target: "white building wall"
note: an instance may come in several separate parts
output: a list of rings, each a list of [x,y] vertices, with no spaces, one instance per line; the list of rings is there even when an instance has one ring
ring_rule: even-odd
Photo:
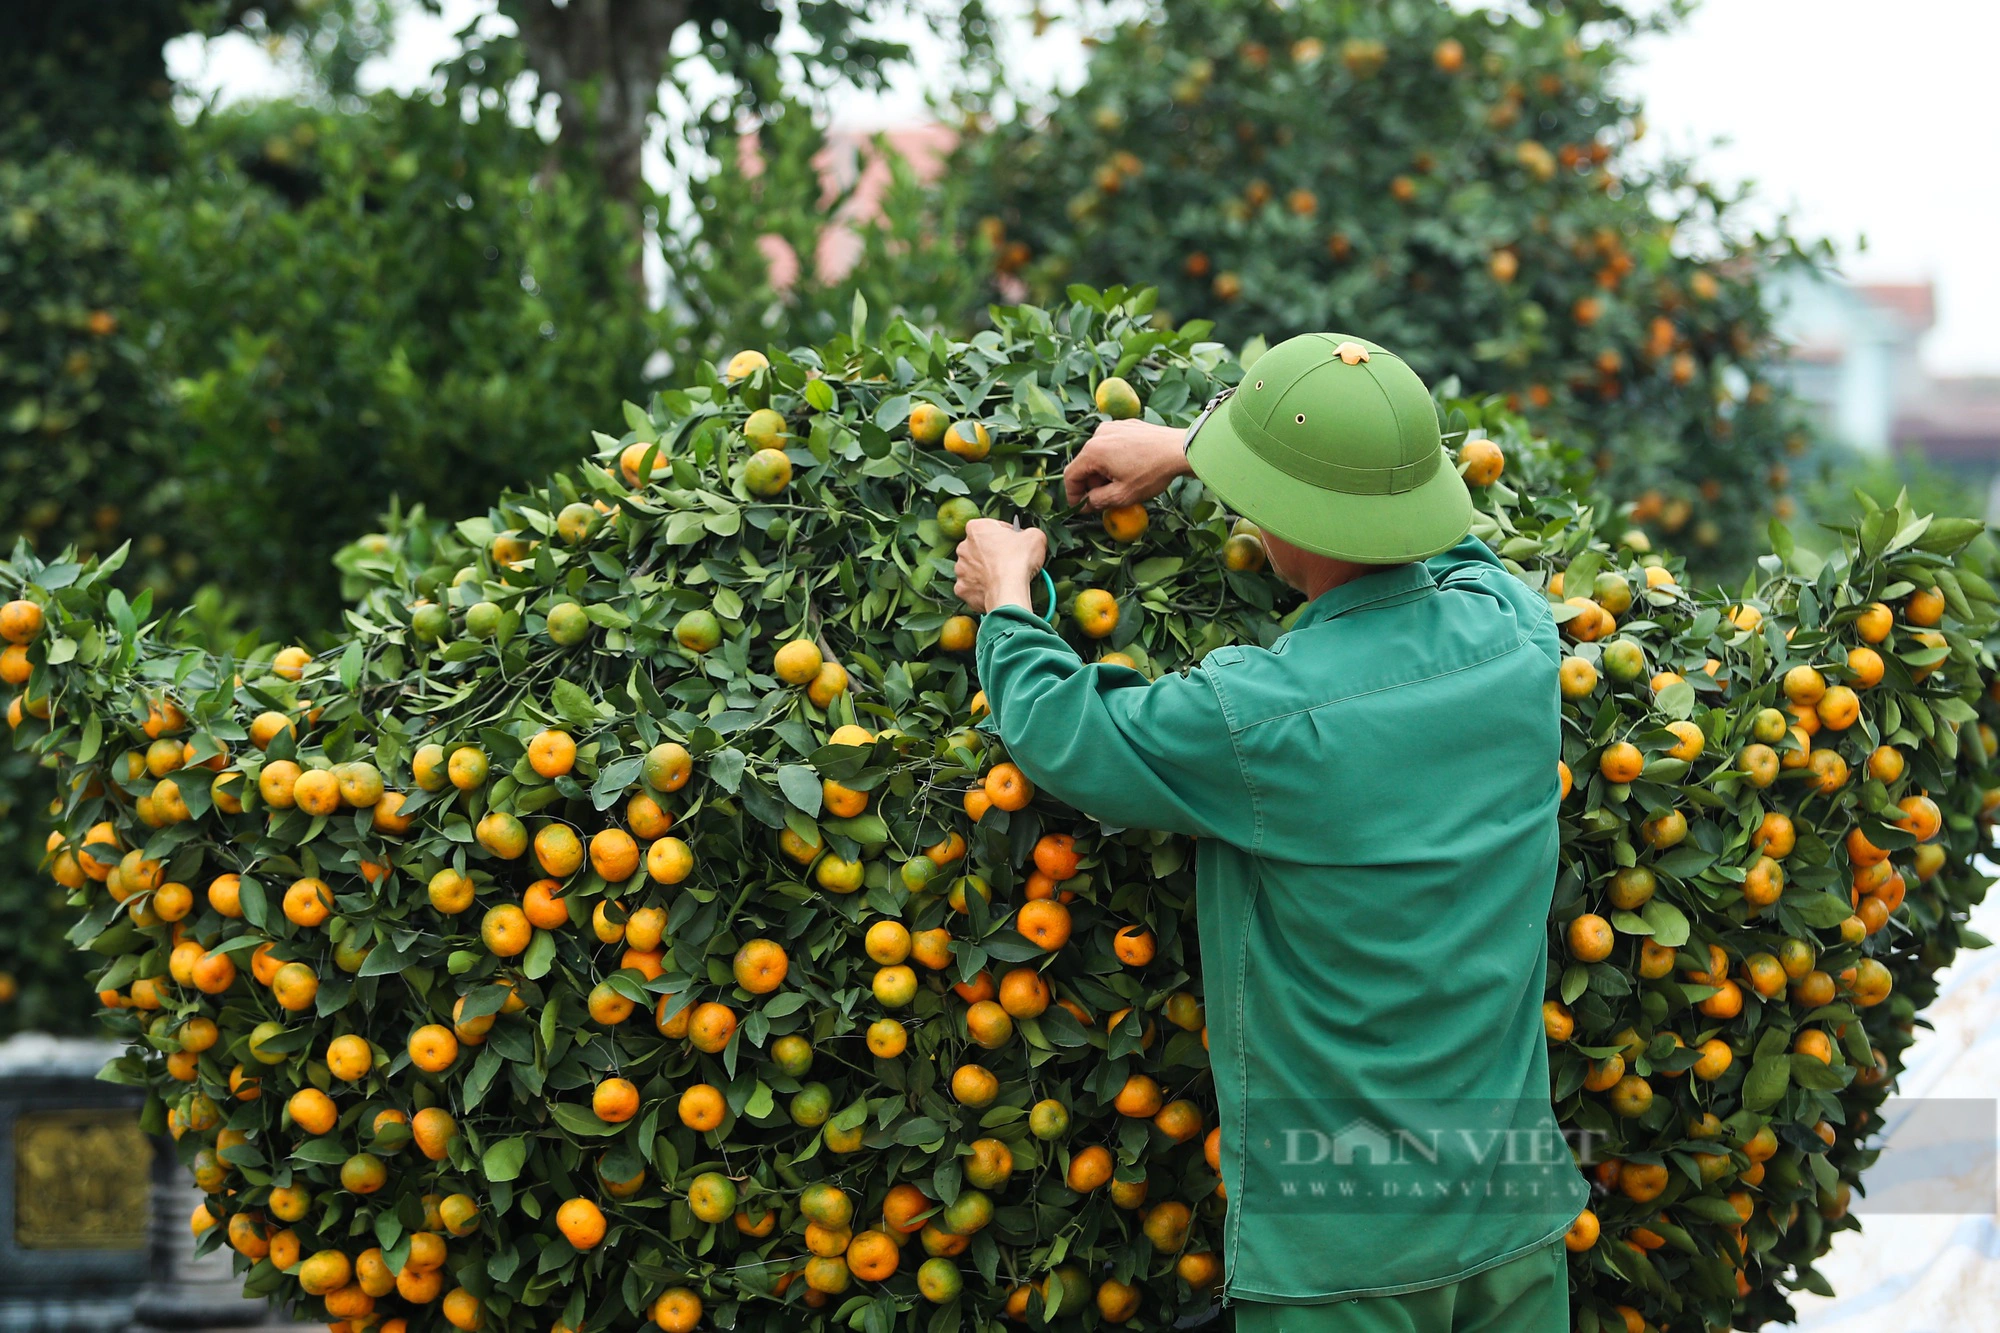
[[[1787,377],[1792,388],[1811,406],[1824,427],[1842,442],[1867,453],[1886,454],[1893,444],[1894,425],[1907,395],[1915,392],[1923,374],[1915,352],[1921,330],[1912,328],[1899,313],[1875,304],[1845,281],[1792,269],[1778,276],[1771,285],[1775,327],[1782,340],[1800,350],[1802,358]]]

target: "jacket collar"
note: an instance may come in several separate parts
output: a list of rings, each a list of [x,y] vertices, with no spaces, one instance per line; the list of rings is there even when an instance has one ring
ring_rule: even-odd
[[[1425,561],[1413,561],[1382,573],[1363,576],[1329,590],[1303,608],[1293,626],[1297,630],[1328,621],[1357,610],[1407,600],[1435,591],[1438,584]]]

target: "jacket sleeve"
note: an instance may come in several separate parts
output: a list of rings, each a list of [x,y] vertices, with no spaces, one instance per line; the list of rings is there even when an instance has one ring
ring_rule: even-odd
[[[1039,788],[1110,826],[1200,835],[1248,847],[1254,833],[1254,802],[1246,784],[1223,703],[1200,668],[1151,681],[1129,668],[1084,663],[1062,638],[1025,610],[1008,606],[984,616],[977,641],[977,663],[997,727],[1012,759]]]

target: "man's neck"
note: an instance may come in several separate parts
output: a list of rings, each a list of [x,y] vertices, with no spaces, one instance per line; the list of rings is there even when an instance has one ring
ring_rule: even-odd
[[[1289,584],[1300,591],[1310,600],[1315,600],[1327,592],[1354,580],[1401,566],[1359,563],[1306,551],[1274,537],[1266,537],[1272,568]]]
[[[1327,592],[1354,580],[1392,567],[1326,559],[1314,561],[1305,573],[1303,592],[1308,601],[1315,600]]]

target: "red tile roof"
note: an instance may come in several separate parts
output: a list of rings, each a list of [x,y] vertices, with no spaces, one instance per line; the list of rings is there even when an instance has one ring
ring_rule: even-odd
[[[1934,285],[1928,281],[1920,283],[1894,284],[1858,284],[1855,290],[1872,304],[1889,310],[1900,316],[1913,333],[1925,332],[1935,323],[1935,300]]]

